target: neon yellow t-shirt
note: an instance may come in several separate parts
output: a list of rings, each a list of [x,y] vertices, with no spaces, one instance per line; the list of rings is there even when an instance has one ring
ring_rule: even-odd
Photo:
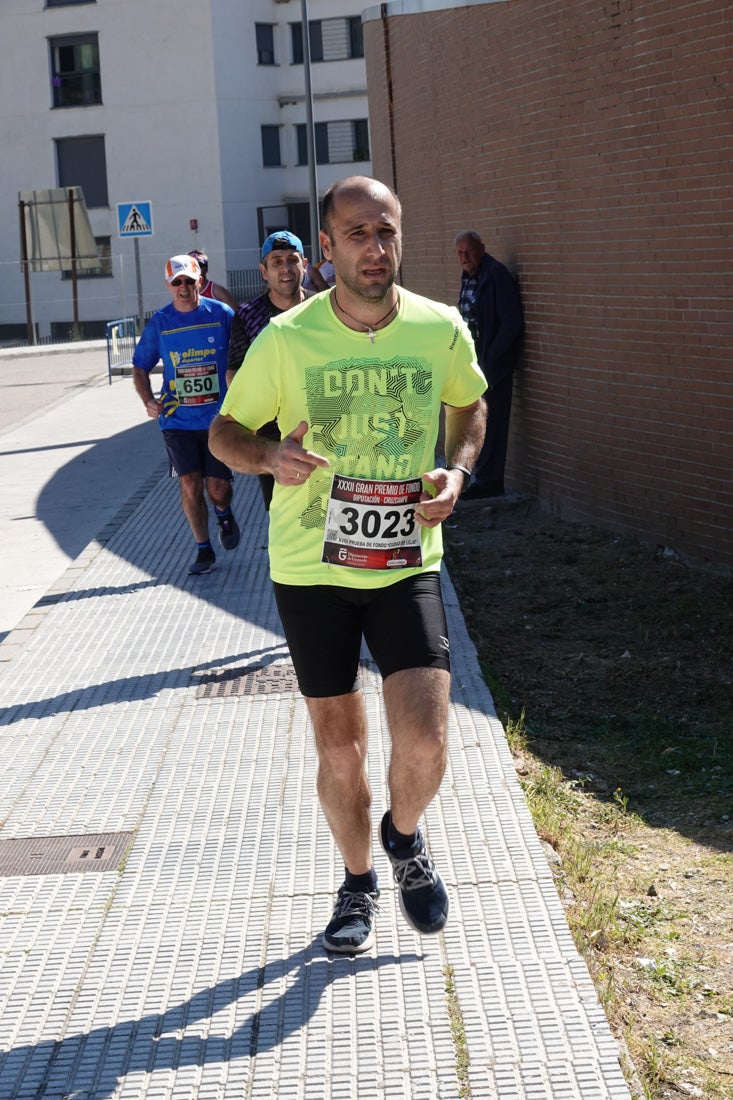
[[[423,564],[406,568],[356,568],[322,561],[325,523],[334,474],[363,479],[365,483],[421,479],[423,472],[433,469],[441,402],[460,408],[473,404],[487,388],[476,358],[472,337],[457,310],[399,288],[399,308],[391,324],[370,336],[344,326],[331,308],[329,293],[320,294],[272,319],[251,345],[220,409],[253,431],[275,418],[284,437],[303,420],[310,425],[302,446],[329,459],[330,469],[317,468],[301,486],[285,487],[276,484],[270,509],[269,549],[271,577],[277,582],[292,585],[329,584],[353,588],[376,588],[421,572],[439,570],[443,550],[441,528],[417,528]]]

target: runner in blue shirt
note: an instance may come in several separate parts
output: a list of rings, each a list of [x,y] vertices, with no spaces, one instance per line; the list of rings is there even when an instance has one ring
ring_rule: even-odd
[[[164,276],[173,301],[152,315],[139,340],[133,358],[133,383],[149,417],[158,419],[169,458],[171,476],[179,477],[183,510],[197,543],[197,556],[187,572],[194,575],[210,573],[217,556],[209,538],[207,494],[214,507],[222,548],[232,551],[237,545],[241,534],[231,509],[233,471],[211,454],[208,444],[208,428],[219,410],[226,391],[226,364],[233,312],[225,303],[200,297],[201,273],[197,260],[185,254],[168,259]],[[161,359],[163,367],[163,382],[160,395],[155,397],[149,375]]]

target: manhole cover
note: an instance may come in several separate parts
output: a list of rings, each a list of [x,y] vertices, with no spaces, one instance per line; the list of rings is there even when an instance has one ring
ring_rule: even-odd
[[[292,664],[288,662],[276,662],[264,666],[231,668],[217,673],[193,674],[199,685],[196,692],[196,698],[215,698],[233,696],[298,692],[298,684]]]
[[[115,870],[120,862],[133,836],[132,832],[31,837],[0,840],[0,877],[54,874],[60,873]]]
[[[290,661],[278,661],[263,666],[236,667],[216,672],[193,672],[192,679],[197,685],[196,698],[201,699],[279,693],[297,693],[299,689],[295,671]],[[362,688],[376,690],[380,682],[380,678],[372,661],[362,661],[360,665]]]

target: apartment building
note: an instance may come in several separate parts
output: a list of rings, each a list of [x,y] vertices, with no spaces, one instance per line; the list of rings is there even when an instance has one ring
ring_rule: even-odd
[[[256,270],[259,243],[271,230],[287,226],[300,234],[311,254],[306,81],[301,0],[14,0],[2,0],[0,30],[6,48],[0,82],[0,341],[25,336],[27,311],[19,239],[18,194],[47,188],[82,186],[98,251],[98,266],[79,273],[77,285],[79,322],[84,336],[100,335],[106,321],[137,312],[139,290],[146,312],[166,300],[161,268],[168,255],[198,247],[208,252],[211,276],[219,282],[238,281],[240,272]],[[308,16],[317,188],[319,197],[333,181],[354,171],[371,173],[366,79],[360,7],[357,0],[308,0]],[[71,272],[35,272],[30,277],[32,317],[40,337],[64,335],[73,319]],[[152,233],[135,239],[120,235],[121,212],[130,203],[146,203]]]

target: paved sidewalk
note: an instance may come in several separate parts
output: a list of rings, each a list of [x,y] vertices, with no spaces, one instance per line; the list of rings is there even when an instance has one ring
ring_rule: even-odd
[[[0,592],[0,640],[23,618],[71,563],[152,470],[164,467],[164,453],[157,425],[147,418],[129,377],[115,378],[109,386],[105,345],[95,343],[46,348],[0,349]]]
[[[174,484],[156,470],[118,503],[119,509],[0,648],[0,1100],[221,1099],[258,1098],[585,1100],[629,1098],[614,1040],[571,936],[449,580],[445,578],[454,667],[449,772],[425,822],[429,845],[450,889],[450,923],[439,937],[417,937],[400,917],[389,867],[375,842],[382,896],[372,953],[355,959],[327,956],[319,942],[342,874],[315,796],[315,764],[304,704],[297,693],[267,580],[266,523],[255,478],[237,478],[234,504],[244,535],[235,552],[219,552],[216,571],[198,579],[185,574],[193,550]],[[370,768],[377,823],[384,804],[388,747],[377,677],[365,654],[362,674],[371,726]]]

